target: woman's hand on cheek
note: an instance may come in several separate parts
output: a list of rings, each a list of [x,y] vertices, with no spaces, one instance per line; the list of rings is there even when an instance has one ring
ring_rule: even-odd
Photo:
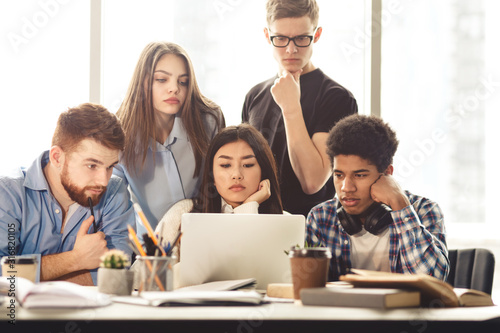
[[[266,200],[271,196],[270,181],[267,179],[265,179],[260,182],[258,190],[247,198],[244,202],[245,203],[253,201],[255,201],[260,204]]]

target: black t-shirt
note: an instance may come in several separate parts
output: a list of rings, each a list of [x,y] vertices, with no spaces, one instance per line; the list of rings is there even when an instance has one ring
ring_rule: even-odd
[[[249,123],[258,129],[268,141],[275,156],[278,168],[281,192],[284,209],[290,213],[307,215],[311,208],[317,204],[333,198],[335,191],[331,176],[321,190],[314,194],[308,195],[303,192],[300,183],[293,170],[289,158],[285,128],[281,110],[272,97],[270,90],[276,78],[276,76],[253,87],[246,96],[242,113],[242,121]],[[301,103],[304,120],[310,137],[317,132],[328,132],[341,118],[358,112],[356,100],[350,92],[324,74],[320,69],[315,70],[300,76],[301,98]]]

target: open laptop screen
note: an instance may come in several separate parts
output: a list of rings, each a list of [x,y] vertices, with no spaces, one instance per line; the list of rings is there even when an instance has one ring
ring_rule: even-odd
[[[181,224],[182,238],[180,244],[180,280],[178,286],[181,287],[215,281],[232,280],[247,278],[256,278],[256,289],[266,289],[268,283],[274,283],[291,282],[290,261],[284,250],[288,251],[292,245],[304,246],[305,226],[305,217],[301,215],[251,214],[241,214],[189,213],[183,215]]]

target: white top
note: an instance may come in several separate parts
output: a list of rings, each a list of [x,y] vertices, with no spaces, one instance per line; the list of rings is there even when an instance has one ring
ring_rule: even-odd
[[[390,272],[389,251],[390,245],[389,234],[389,227],[379,235],[374,235],[365,230],[363,226],[361,231],[354,235],[349,236],[351,243],[351,256],[350,256],[352,268],[356,268],[363,269]]]
[[[254,201],[249,202],[238,206],[234,208],[230,205],[222,198],[221,199],[221,212],[224,213],[246,214],[259,214],[258,210],[259,206],[258,202]]]

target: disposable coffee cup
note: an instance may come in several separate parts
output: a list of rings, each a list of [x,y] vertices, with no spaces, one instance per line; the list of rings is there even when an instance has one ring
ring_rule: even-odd
[[[300,299],[300,290],[304,288],[313,288],[324,287],[326,284],[330,260],[332,256],[331,251],[327,248],[319,248],[293,249],[289,251],[289,255],[291,266],[291,271],[294,294],[294,299]]]
[[[38,262],[37,255],[31,256],[6,256],[1,259],[2,272],[2,276],[8,276],[22,277],[27,279],[33,282],[33,283],[37,283]]]
[[[149,291],[173,291],[173,271],[172,267],[176,260],[176,256],[137,256],[136,258],[138,267],[139,293]]]

